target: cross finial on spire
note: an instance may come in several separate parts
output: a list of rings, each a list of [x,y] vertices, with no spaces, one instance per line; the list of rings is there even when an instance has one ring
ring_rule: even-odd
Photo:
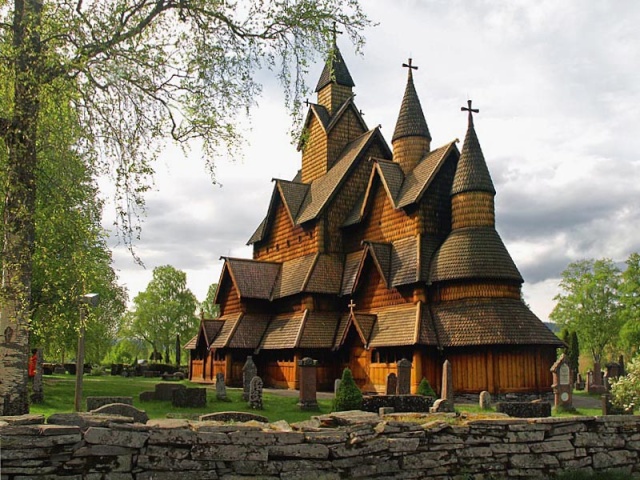
[[[410,69],[409,70],[410,73],[411,71],[412,70],[417,70],[418,68],[418,66],[416,66],[412,65],[412,58],[408,58],[408,63],[404,63],[403,62],[402,67]]]
[[[335,21],[334,20],[332,28],[333,40],[333,46],[335,47],[337,44],[337,34],[341,34],[344,32],[337,30],[337,25]]]
[[[479,109],[473,109],[472,106],[472,100],[468,99],[470,100],[467,100],[468,107],[461,107],[461,111],[468,111],[469,121],[469,125],[473,124],[473,118],[472,114],[475,113],[479,113]]]

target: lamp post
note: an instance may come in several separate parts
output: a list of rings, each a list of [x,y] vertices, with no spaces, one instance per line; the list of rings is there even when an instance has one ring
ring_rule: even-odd
[[[99,300],[99,294],[95,293],[89,293],[79,297],[80,319],[80,328],[76,360],[76,372],[75,395],[74,404],[76,413],[77,412],[81,411],[84,367],[85,333],[85,314],[84,305],[92,307],[97,307]]]

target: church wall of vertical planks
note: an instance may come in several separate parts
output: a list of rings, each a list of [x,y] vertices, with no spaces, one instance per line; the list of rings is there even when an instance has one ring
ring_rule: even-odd
[[[241,385],[243,361],[251,354],[266,385],[298,389],[298,362],[306,356],[318,360],[318,389],[331,389],[344,368],[350,368],[359,387],[366,392],[384,392],[387,374],[397,372],[396,363],[404,357],[412,363],[412,391],[424,376],[439,392],[443,361],[452,363],[454,388],[457,393],[543,393],[551,391],[551,368],[561,343],[521,300],[522,277],[495,228],[494,185],[474,127],[475,110],[470,103],[461,109],[467,112],[467,133],[460,151],[457,139],[435,148],[413,80],[416,67],[409,59],[407,81],[390,148],[378,127],[369,129],[355,103],[354,82],[336,44],[316,87],[317,103],[310,103],[298,148],[301,154],[301,170],[289,180],[276,179],[266,215],[248,242],[253,248],[253,259],[225,258],[216,299],[222,315],[216,320],[202,320],[200,331],[186,346],[191,352],[190,377],[193,381],[212,382],[219,371],[224,374],[228,385]]]

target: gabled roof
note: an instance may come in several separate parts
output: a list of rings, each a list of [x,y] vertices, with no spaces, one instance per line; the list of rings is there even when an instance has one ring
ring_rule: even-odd
[[[376,315],[353,312],[341,317],[333,347],[334,351],[344,344],[348,335],[350,328],[354,328],[365,348],[369,347],[369,340],[376,321]]]
[[[392,142],[400,138],[408,136],[420,136],[431,140],[431,136],[427,124],[413,81],[412,69],[410,66],[409,70],[407,83],[396,125],[392,139]]]
[[[521,300],[510,298],[474,298],[447,302],[432,306],[432,313],[441,347],[449,347],[500,344],[510,345],[527,344],[540,344],[561,346],[562,342],[533,314]]]
[[[390,279],[391,275],[391,264],[392,246],[388,243],[380,243],[365,241],[365,249],[363,253],[363,262],[361,262],[358,274],[358,278],[360,277],[365,264],[364,259],[369,253],[377,269],[387,288],[391,288],[391,283]]]
[[[233,348],[256,349],[259,345],[263,335],[269,323],[271,316],[262,314],[248,313],[243,315],[237,326],[231,336],[226,346]]]
[[[410,303],[382,308],[376,311],[376,315],[377,319],[372,330],[369,345],[371,347],[400,346],[416,344],[419,338],[420,314],[420,301],[416,304]]]
[[[468,128],[452,186],[451,195],[468,191],[483,191],[491,193],[495,195],[495,189],[474,128],[473,119],[470,111]]]
[[[281,314],[273,317],[266,330],[258,348],[268,350],[297,348],[300,342],[304,325],[304,321],[309,311],[305,310],[300,312],[294,312]]]
[[[302,292],[304,290],[312,269],[316,261],[318,254],[313,253],[282,263],[280,272],[275,283],[271,299],[280,298]]]
[[[342,256],[334,254],[319,254],[310,276],[305,287],[305,292],[333,294],[335,295],[339,294],[342,281],[342,276],[344,265]]]
[[[349,87],[354,87],[355,85],[340,51],[338,47],[334,44],[333,48],[329,55],[329,58],[324,67],[315,90],[317,92],[321,90],[324,87],[333,82],[337,84]]]
[[[356,106],[354,100],[356,95],[352,95],[344,101],[333,115],[332,117],[324,105],[310,103],[308,112],[303,123],[303,131],[308,128],[312,118],[316,118],[325,134],[329,134],[348,110],[351,110],[365,132],[369,130],[360,110]],[[300,151],[304,144],[304,138],[302,135],[297,145],[297,150]]]
[[[357,252],[350,253],[346,255],[344,266],[342,281],[341,296],[347,296],[353,293],[361,263],[363,260],[363,251],[355,251]]]
[[[493,227],[466,227],[453,230],[436,253],[431,264],[430,282],[470,279],[493,279],[508,280],[522,283],[523,279],[497,232]]]
[[[198,333],[185,344],[183,348],[189,350],[196,349],[199,337],[202,336],[206,346],[208,348],[212,341],[217,336],[223,325],[224,321],[219,319],[202,319],[199,328]]]
[[[365,151],[374,139],[378,139],[385,147],[386,145],[378,127],[365,133],[347,145],[334,165],[326,174],[318,178],[311,183],[311,187],[307,195],[303,206],[296,222],[299,225],[311,220],[317,218],[329,202],[337,192],[356,162]]]
[[[340,321],[340,313],[334,312],[309,312],[306,319],[299,345],[300,348],[332,348],[334,344],[334,339],[337,328]]]
[[[308,184],[294,182],[283,180],[275,180],[283,202],[292,222],[294,222],[304,201],[306,195],[310,187]]]
[[[183,346],[183,349],[190,350],[194,350],[196,347],[199,334],[199,333],[195,335]]]
[[[416,166],[413,170],[406,175],[396,202],[399,209],[405,207],[420,200],[442,166],[451,153],[458,154],[456,144],[457,140],[455,140],[439,148],[428,153]]]
[[[276,279],[280,269],[280,263],[225,257],[220,257],[225,259],[221,276],[221,284],[224,277],[224,273],[228,273],[240,298],[266,299],[270,299]]]
[[[219,320],[223,322],[220,330],[217,335],[212,341],[209,348],[211,349],[218,348],[226,348],[242,317],[242,311],[237,313],[222,316]]]

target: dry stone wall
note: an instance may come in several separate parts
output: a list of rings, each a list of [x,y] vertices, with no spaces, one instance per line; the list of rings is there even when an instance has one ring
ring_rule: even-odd
[[[429,423],[423,424],[405,414],[381,418],[374,414],[359,412],[322,416],[293,429],[283,421],[273,424],[224,424],[217,422],[192,422],[184,420],[152,420],[146,424],[118,423],[102,416],[94,421],[86,417],[83,426],[39,424],[37,418],[0,417],[2,480],[35,479],[113,479],[117,480],[208,479],[288,479],[395,478],[474,479],[530,477],[549,478],[563,470],[600,471],[610,469],[625,470],[632,476],[640,476],[640,417],[628,416],[481,420],[462,425],[450,425],[450,416],[429,417]]]

